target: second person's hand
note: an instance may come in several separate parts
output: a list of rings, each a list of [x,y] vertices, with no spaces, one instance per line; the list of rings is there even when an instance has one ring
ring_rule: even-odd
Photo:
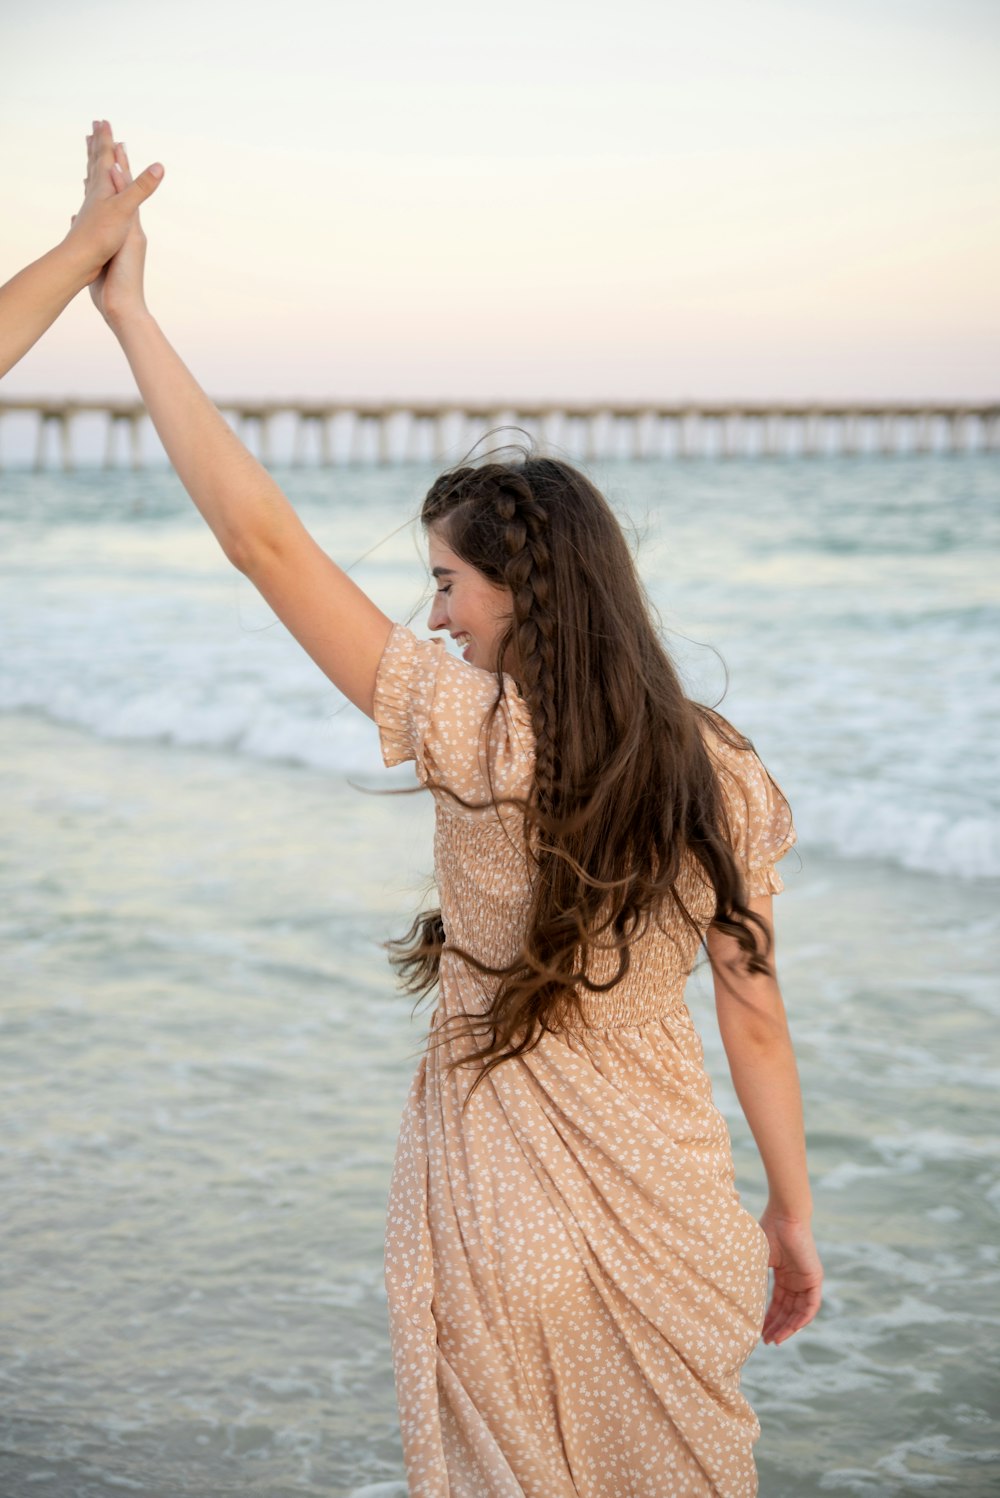
[[[146,312],[144,293],[144,269],[147,241],[137,209],[132,213],[124,242],[89,287],[95,305],[111,328],[116,331],[128,317]],[[114,143],[111,176],[115,190],[121,199],[128,199],[134,188],[126,150],[122,143]]]
[[[79,260],[81,273],[85,283],[92,282],[123,243],[138,207],[155,191],[163,177],[163,167],[157,163],[146,169],[134,183],[130,174],[124,183],[118,154],[125,149],[115,144],[109,121],[94,121],[93,134],[87,137],[87,169],[84,181],[84,200],[74,217],[63,245]]]

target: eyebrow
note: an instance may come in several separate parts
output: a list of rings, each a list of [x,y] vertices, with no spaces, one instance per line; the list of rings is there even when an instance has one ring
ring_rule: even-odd
[[[444,576],[452,576],[457,575],[454,570],[439,566],[431,569],[431,575],[436,578]]]

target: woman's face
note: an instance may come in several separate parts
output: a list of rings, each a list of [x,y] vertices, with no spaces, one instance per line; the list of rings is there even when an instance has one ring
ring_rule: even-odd
[[[429,565],[436,589],[428,622],[430,631],[447,631],[462,648],[463,658],[471,664],[489,671],[495,671],[500,639],[510,619],[512,601],[509,589],[493,584],[480,572],[455,554],[433,528],[428,527]]]

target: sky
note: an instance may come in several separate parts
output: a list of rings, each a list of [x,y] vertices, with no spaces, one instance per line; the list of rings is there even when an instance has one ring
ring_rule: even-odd
[[[137,169],[161,159],[166,179],[146,210],[149,307],[203,385],[216,396],[578,400],[996,398],[1000,392],[1000,6],[989,0],[704,0],[697,7],[664,0],[506,0],[502,7],[465,0],[174,1],[170,4],[38,0],[4,19],[0,55],[0,282],[61,238],[80,199],[85,137],[94,116],[108,117]],[[5,381],[0,394],[125,395],[133,387],[125,361],[84,294]]]

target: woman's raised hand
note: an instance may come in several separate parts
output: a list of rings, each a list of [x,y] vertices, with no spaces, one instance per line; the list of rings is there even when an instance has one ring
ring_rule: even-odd
[[[124,155],[124,147],[115,145],[109,121],[94,121],[93,134],[87,137],[87,171],[84,181],[84,201],[73,219],[64,244],[80,257],[81,270],[85,283],[92,283],[101,275],[102,270],[122,246],[135,219],[139,206],[155,191],[163,177],[163,168],[158,163],[148,167],[134,182],[130,176],[124,181],[127,159],[124,168],[118,154]]]
[[[762,1338],[765,1343],[779,1344],[806,1325],[815,1317],[821,1302],[823,1270],[808,1222],[781,1216],[768,1207],[759,1221],[770,1244],[769,1266],[774,1272],[773,1293],[763,1323]]]
[[[131,313],[145,311],[144,290],[144,266],[147,243],[137,206],[129,212],[126,233],[118,249],[90,285],[91,296],[96,306],[110,326],[117,327]],[[132,180],[125,144],[114,142],[109,173],[110,189],[118,201],[128,201],[143,179]]]

